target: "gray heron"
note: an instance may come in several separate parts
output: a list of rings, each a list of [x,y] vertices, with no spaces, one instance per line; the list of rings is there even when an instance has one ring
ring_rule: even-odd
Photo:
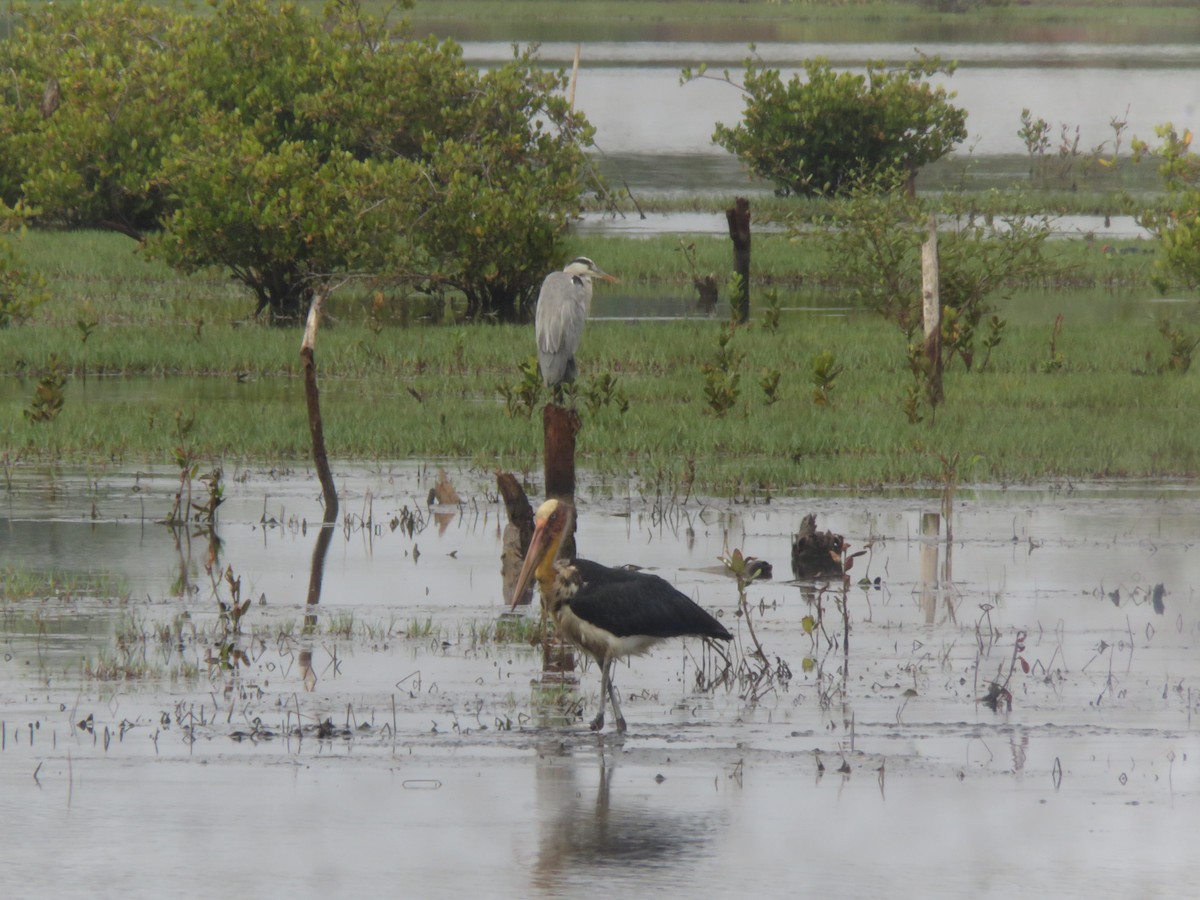
[[[573,381],[577,373],[575,357],[589,312],[593,291],[592,278],[615,282],[617,279],[602,271],[588,257],[577,257],[560,272],[551,273],[544,281],[538,297],[535,322],[539,367],[543,380],[547,387],[557,390],[561,384]]]
[[[559,633],[593,657],[601,670],[602,687],[599,712],[590,725],[595,732],[603,728],[606,699],[611,704],[618,733],[626,731],[626,725],[612,681],[612,669],[616,659],[646,653],[654,644],[670,638],[692,636],[729,641],[733,637],[718,620],[658,575],[621,568],[613,568],[585,559],[557,560],[565,537],[570,532],[573,511],[568,504],[552,498],[541,505],[535,517],[535,529],[526,558],[513,593],[510,608],[514,608],[532,577],[536,576],[546,610],[554,618]]]

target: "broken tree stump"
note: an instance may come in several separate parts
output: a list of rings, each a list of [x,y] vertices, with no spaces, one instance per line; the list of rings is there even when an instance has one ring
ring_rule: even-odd
[[[749,320],[750,310],[749,292],[750,278],[751,243],[749,201],[745,197],[736,197],[734,207],[727,208],[726,213],[729,232],[733,246],[734,273],[738,276],[736,302],[738,313],[738,322],[743,325]]]
[[[502,538],[501,567],[503,595],[506,603],[512,603],[512,594],[533,534],[534,526],[534,513],[524,490],[516,477],[510,473],[497,472],[497,483],[499,492],[504,502],[508,521],[504,528]],[[533,594],[532,582],[517,601],[518,605],[527,605],[531,602]]]
[[[818,532],[816,528],[816,515],[810,512],[803,518],[799,533],[792,538],[792,569],[795,578],[800,579],[839,576],[844,574],[842,554],[844,546],[844,539],[842,535],[835,534],[830,531]]]
[[[502,581],[506,608],[512,601],[512,594],[530,544],[534,529],[534,513],[525,491],[515,476],[510,473],[497,472],[497,485],[505,504],[508,521],[503,532],[501,562]],[[541,614],[541,629],[535,644],[541,646],[543,662],[542,683],[560,683],[574,682],[575,660],[573,648],[559,638],[551,620],[543,607]],[[533,582],[517,600],[517,605],[528,605],[533,601]]]

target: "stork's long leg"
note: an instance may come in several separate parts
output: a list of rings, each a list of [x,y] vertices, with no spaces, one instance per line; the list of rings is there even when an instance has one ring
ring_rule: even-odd
[[[612,706],[617,732],[623,734],[626,730],[626,723],[619,706],[618,695],[613,685],[612,676],[612,669],[614,664],[614,660],[610,660],[605,670],[605,676],[609,698]]]
[[[605,719],[605,706],[610,687],[609,676],[609,667],[610,663],[605,661],[600,661],[602,684],[601,695],[599,705],[599,710],[597,714],[590,724],[591,731],[600,731],[603,727]]]

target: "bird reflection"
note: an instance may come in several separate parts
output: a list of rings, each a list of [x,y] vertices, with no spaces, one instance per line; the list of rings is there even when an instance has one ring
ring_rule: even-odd
[[[617,767],[600,752],[598,756],[598,781],[594,797],[580,783],[586,768],[569,750],[561,749],[555,754],[540,755],[536,781],[543,823],[533,875],[534,885],[542,891],[557,894],[573,887],[583,888],[598,883],[594,880],[614,868],[635,879],[639,869],[679,868],[682,876],[691,861],[711,854],[711,844],[721,817],[694,814],[695,810],[665,810],[641,789],[613,796],[612,785]],[[647,782],[654,777],[646,771]]]

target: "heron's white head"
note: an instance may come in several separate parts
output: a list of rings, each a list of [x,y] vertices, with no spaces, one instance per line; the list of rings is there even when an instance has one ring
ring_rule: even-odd
[[[604,272],[589,258],[580,256],[574,259],[565,267],[563,271],[573,276],[581,276],[589,278],[597,278],[604,281],[617,282],[617,278]]]

